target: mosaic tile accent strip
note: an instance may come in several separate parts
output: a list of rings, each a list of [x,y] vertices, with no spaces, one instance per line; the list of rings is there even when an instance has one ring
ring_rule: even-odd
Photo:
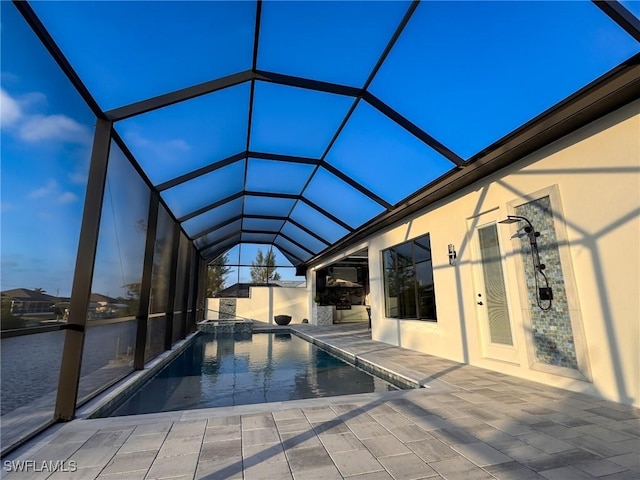
[[[537,307],[536,292],[536,273],[533,265],[531,247],[528,235],[524,232],[525,222],[520,223],[518,233],[520,237],[521,253],[524,265],[532,328],[537,361],[545,364],[578,369],[575,347],[557,239],[554,225],[550,197],[546,196],[515,208],[515,214],[529,219],[540,235],[537,239],[541,263],[546,266],[544,272],[548,279],[553,292],[553,305],[549,311],[544,311]],[[538,275],[538,287],[545,287],[544,279]],[[541,305],[545,306],[549,303],[543,300]]]
[[[236,303],[237,303],[235,298],[221,298],[219,305],[219,319],[221,320],[232,319],[236,318]]]

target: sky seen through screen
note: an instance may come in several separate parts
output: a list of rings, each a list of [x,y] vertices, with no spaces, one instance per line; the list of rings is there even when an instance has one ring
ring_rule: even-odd
[[[249,265],[260,247],[265,253],[270,245],[255,245],[255,241],[275,241],[278,265],[291,266],[292,255],[304,261],[357,228],[455,167],[454,163],[362,97],[335,142],[331,141],[357,100],[351,96],[257,80],[253,91],[248,81],[117,122],[114,126],[154,186],[239,155],[234,161],[160,192],[177,219],[210,207],[182,223],[187,235],[194,236],[242,215],[287,217],[324,239],[324,243],[287,220],[246,218],[209,234],[208,239],[225,242],[239,262]],[[367,91],[465,161],[546,110],[639,52],[640,45],[591,2],[506,1],[452,2],[421,2]],[[1,289],[42,288],[51,295],[70,296],[96,118],[11,2],[0,2],[1,36]],[[91,2],[30,2],[34,10],[103,111],[252,69],[256,2]],[[410,2],[268,2],[263,2],[256,67],[260,70],[362,88],[408,8]],[[125,284],[137,281],[141,251],[148,187],[129,169],[124,153],[111,148],[119,166],[110,170],[103,210],[101,240],[92,291],[116,297],[126,295]],[[283,280],[301,280],[292,268],[281,268]],[[640,2],[623,0],[622,4],[638,16]],[[244,191],[252,192],[217,207],[216,203]],[[202,239],[197,246],[211,246]]]

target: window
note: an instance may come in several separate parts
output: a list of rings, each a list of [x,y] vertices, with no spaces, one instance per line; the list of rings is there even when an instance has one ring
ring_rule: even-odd
[[[383,251],[384,281],[386,316],[391,318],[412,319],[436,321],[436,314],[432,259],[429,233],[418,238]]]

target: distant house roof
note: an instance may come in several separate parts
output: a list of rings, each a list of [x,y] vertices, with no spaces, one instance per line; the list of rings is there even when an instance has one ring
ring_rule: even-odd
[[[234,297],[245,298],[249,298],[249,290],[251,286],[255,286],[255,284],[243,283],[236,283],[213,294],[212,296],[215,298]]]
[[[275,280],[269,282],[269,285],[276,285],[281,287],[294,288],[303,287],[306,285],[306,281],[292,280],[294,281]]]
[[[122,301],[109,296],[97,293],[91,293],[90,298],[90,302],[99,303],[117,304],[122,302]]]
[[[12,289],[0,292],[4,296],[10,297],[15,300],[26,302],[37,302],[35,301],[44,302],[55,302],[57,298],[48,294],[34,290],[23,288],[19,288],[17,289]]]

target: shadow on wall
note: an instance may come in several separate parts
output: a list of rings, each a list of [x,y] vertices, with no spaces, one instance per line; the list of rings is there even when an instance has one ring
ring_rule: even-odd
[[[589,251],[595,280],[598,292],[599,303],[601,307],[600,317],[604,323],[607,335],[606,340],[609,352],[618,395],[618,400],[623,403],[630,404],[635,400],[628,391],[622,367],[618,343],[616,339],[616,328],[612,312],[608,287],[605,282],[606,277],[598,242],[607,235],[626,224],[638,219],[640,215],[640,207],[639,207],[616,219],[610,221],[606,226],[595,232],[590,232],[564,216],[556,210],[552,210],[554,222],[561,222],[574,231],[580,234],[582,238],[574,239],[571,243],[574,247],[580,245]],[[527,195],[502,181],[497,181],[501,186],[512,192],[519,198],[523,198]],[[610,169],[605,168],[601,169],[590,169],[590,174],[599,175],[610,173],[618,173],[615,168]],[[583,175],[582,169],[577,169],[579,175]],[[559,246],[567,246],[566,242],[557,244]],[[639,167],[634,173],[640,173]]]
[[[609,291],[612,287],[605,282],[606,277],[599,242],[606,236],[640,217],[640,206],[617,218],[612,220],[595,232],[589,231],[567,218],[559,211],[552,209],[554,222],[561,222],[573,231],[573,236],[576,232],[581,236],[571,241],[572,247],[581,246],[589,252],[600,308],[597,316],[601,318],[606,331],[606,344],[611,360],[611,378],[615,379],[615,386],[617,393],[617,401],[631,405],[636,399],[629,390],[625,378],[624,366],[621,362],[620,347],[616,338],[617,330],[613,316]],[[465,305],[468,299],[463,299],[462,295],[465,290],[461,270],[476,263],[471,258],[469,251],[471,236],[470,232],[478,225],[474,219],[464,237],[458,241],[458,259],[454,267],[447,265],[433,266],[434,270],[455,268],[455,277],[463,358],[464,363],[469,363],[469,351],[467,333],[467,324],[468,320],[465,316]],[[487,209],[485,203],[489,189],[494,183],[514,194],[514,198],[522,198],[524,203],[529,194],[513,187],[500,178],[490,179],[492,183],[479,189],[479,197],[473,212],[469,217],[475,217]],[[636,175],[640,173],[640,167],[612,167],[608,168],[592,168],[558,169],[557,174],[593,175],[622,174]],[[531,332],[538,343],[550,352],[555,364],[570,364],[570,358],[560,347],[557,341],[542,332]],[[526,165],[502,173],[501,177],[516,175],[553,175],[557,171],[547,169],[542,171],[519,172]],[[451,202],[470,194],[475,188],[470,188],[459,192],[446,203]],[[560,247],[567,247],[569,242],[561,241],[556,244]],[[400,322],[397,323],[397,335],[400,340]],[[523,254],[519,249],[508,256]],[[587,333],[587,325],[583,325],[583,330]],[[540,255],[544,256],[545,252],[543,248]],[[559,151],[562,145],[554,147]],[[590,312],[590,316],[594,317],[594,312]],[[554,353],[554,345],[558,350]],[[535,163],[535,158],[529,163]]]

